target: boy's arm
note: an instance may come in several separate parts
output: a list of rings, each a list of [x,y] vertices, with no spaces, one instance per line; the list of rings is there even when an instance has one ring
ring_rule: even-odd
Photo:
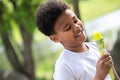
[[[98,61],[96,67],[96,73],[94,79],[95,80],[104,80],[108,74],[113,64],[112,63],[112,56],[111,58],[110,54],[105,54],[101,56]]]

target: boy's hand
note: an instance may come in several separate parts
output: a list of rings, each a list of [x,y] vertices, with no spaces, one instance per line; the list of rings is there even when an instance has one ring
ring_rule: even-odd
[[[108,74],[110,70],[113,65],[112,58],[110,55],[111,54],[106,54],[102,55],[99,59],[97,63],[96,69],[96,73],[95,77],[96,79],[94,80],[100,80],[98,79],[103,80],[104,80],[107,75]]]

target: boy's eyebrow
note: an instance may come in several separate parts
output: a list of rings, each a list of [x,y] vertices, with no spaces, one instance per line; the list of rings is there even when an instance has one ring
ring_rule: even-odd
[[[72,19],[76,19],[77,17],[78,16],[73,16]]]
[[[66,25],[62,28],[66,28],[67,25],[68,27],[69,23],[66,23],[68,24],[64,24]],[[75,19],[76,17],[77,16],[73,16],[72,19]]]

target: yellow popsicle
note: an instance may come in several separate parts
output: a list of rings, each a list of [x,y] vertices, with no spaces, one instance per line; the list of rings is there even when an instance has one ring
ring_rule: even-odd
[[[93,33],[93,37],[94,41],[96,41],[101,55],[103,55],[106,50],[106,49],[105,45],[104,40],[101,33],[97,31]]]

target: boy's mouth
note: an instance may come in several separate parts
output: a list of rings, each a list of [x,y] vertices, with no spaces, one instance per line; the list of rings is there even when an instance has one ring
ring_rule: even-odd
[[[82,30],[77,34],[76,33],[75,38],[76,38],[80,37],[83,33],[83,30]]]
[[[82,35],[84,30],[83,31],[83,27],[81,27],[79,31],[79,33],[78,31],[75,35],[75,37],[78,37]]]

